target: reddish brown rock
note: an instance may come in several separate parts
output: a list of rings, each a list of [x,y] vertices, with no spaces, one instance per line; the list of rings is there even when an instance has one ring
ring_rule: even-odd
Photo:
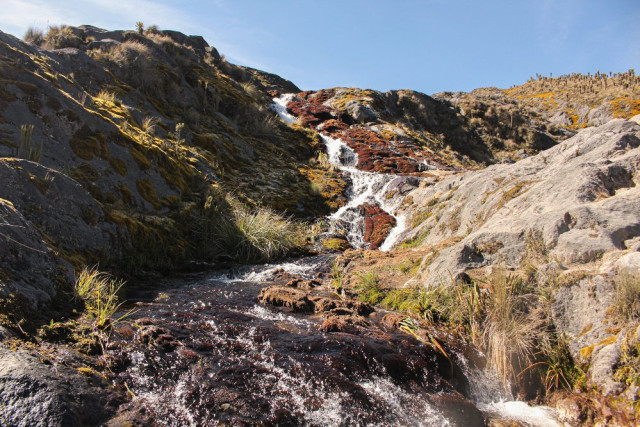
[[[322,104],[334,96],[336,91],[332,89],[315,92],[309,91],[298,93],[296,98],[287,105],[288,111],[299,118],[304,126],[315,129],[325,134],[341,139],[358,154],[358,169],[371,172],[388,173],[408,175],[424,175],[425,166],[422,164],[425,159],[441,168],[448,168],[452,165],[441,156],[435,155],[432,151],[425,149],[424,143],[418,143],[409,138],[395,134],[386,137],[374,127],[360,124],[355,124],[353,119],[345,110],[336,110]]]
[[[307,102],[303,100],[293,100],[287,104],[287,110],[299,118],[304,126],[314,128],[321,123],[333,118],[331,108],[321,105]]]
[[[314,307],[312,302],[308,298],[305,292],[292,287],[274,286],[263,288],[257,300],[262,304],[266,304],[290,308],[295,312],[312,312]]]
[[[346,130],[349,126],[345,123],[336,119],[331,119],[322,123],[318,128],[319,131],[330,134],[334,134]]]
[[[371,328],[372,324],[361,316],[348,313],[327,313],[320,329],[326,332],[344,332],[357,334],[359,332],[359,328]]]
[[[348,299],[334,299],[323,297],[310,297],[316,313],[351,314],[356,314],[359,316],[367,316],[374,311],[374,308],[370,305],[361,301]]]
[[[395,225],[396,221],[395,218],[386,212],[379,206],[376,204],[365,203],[359,206],[361,213],[364,217],[365,224],[364,237],[364,241],[370,244],[370,249],[378,249],[387,237]]]
[[[385,315],[381,321],[382,325],[383,325],[388,328],[393,329],[397,329],[402,321],[408,316],[396,313],[390,313]]]

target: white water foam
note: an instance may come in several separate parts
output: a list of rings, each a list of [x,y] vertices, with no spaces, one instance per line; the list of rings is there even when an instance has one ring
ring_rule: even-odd
[[[341,221],[348,225],[347,237],[351,245],[356,248],[364,247],[365,243],[363,239],[364,231],[364,219],[357,207],[365,203],[377,204],[396,219],[396,225],[379,250],[389,251],[400,234],[404,231],[405,221],[403,217],[395,216],[391,213],[401,202],[401,198],[389,199],[383,196],[387,193],[388,186],[398,175],[361,171],[356,168],[358,160],[357,154],[340,139],[326,136],[321,134],[321,137],[327,148],[330,163],[339,168],[351,181],[351,186],[349,190],[347,203],[331,215],[329,218],[335,221]]]
[[[376,204],[395,218],[396,224],[379,250],[386,251],[390,250],[396,242],[400,234],[405,231],[406,219],[401,216],[396,216],[391,212],[400,205],[402,198],[394,198],[390,200],[384,197],[388,184],[398,175],[368,172],[357,170],[358,156],[349,146],[339,138],[335,138],[319,133],[326,147],[330,163],[340,169],[351,181],[351,186],[348,192],[348,203],[329,217],[334,223],[339,222],[346,225],[346,235],[351,245],[356,248],[361,248],[366,245],[363,239],[364,231],[364,218],[357,207],[366,202]],[[297,119],[287,111],[286,106],[293,98],[294,94],[287,94],[275,99],[272,108],[285,122],[292,123]]]
[[[208,280],[217,282],[230,283],[251,281],[260,283],[266,281],[273,276],[276,271],[283,270],[292,274],[308,278],[310,273],[316,270],[318,265],[323,261],[319,260],[308,264],[303,264],[299,262],[288,262],[276,264],[263,264],[256,266],[248,266],[235,270],[211,275]]]
[[[375,377],[371,380],[363,382],[359,384],[367,393],[370,396],[376,400],[382,400],[387,407],[391,409],[391,413],[399,419],[393,421],[400,425],[425,426],[449,426],[450,422],[440,414],[432,407],[430,403],[411,393],[407,392],[386,378]],[[384,420],[380,425],[388,425]]]
[[[552,408],[545,406],[529,406],[526,402],[518,401],[501,401],[485,404],[477,404],[478,409],[484,412],[495,415],[501,419],[505,419],[519,422],[532,427],[560,427],[563,425],[555,420],[556,411]]]
[[[255,305],[250,309],[242,313],[253,316],[262,320],[270,321],[278,323],[288,323],[300,328],[308,330],[315,329],[315,323],[301,317],[296,317],[292,315],[280,312],[275,312],[259,305]]]
[[[469,367],[465,358],[461,356],[456,359],[461,365],[469,381],[471,398],[475,403],[477,408],[484,412],[495,416],[500,419],[512,420],[533,427],[558,427],[562,425],[556,419],[557,413],[553,408],[546,406],[530,406],[526,402],[518,401],[503,387],[497,374],[490,370],[481,370]]]
[[[285,94],[278,98],[273,99],[274,103],[271,107],[273,111],[274,111],[287,123],[293,123],[297,120],[296,117],[288,113],[286,106],[292,100],[295,95],[293,94]]]

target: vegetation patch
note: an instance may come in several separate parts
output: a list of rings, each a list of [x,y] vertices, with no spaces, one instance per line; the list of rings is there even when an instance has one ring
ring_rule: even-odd
[[[614,378],[616,381],[620,381],[628,386],[640,386],[640,341],[635,333],[636,328],[632,327],[629,332],[625,337],[622,342],[620,359],[615,371]]]
[[[136,185],[138,192],[143,199],[152,204],[155,209],[158,209],[162,206],[159,199],[156,191],[153,185],[149,179],[142,179],[136,181]]]
[[[615,281],[616,289],[615,300],[613,308],[613,313],[615,317],[619,322],[624,323],[640,320],[640,276],[631,274],[623,270],[616,278]]]
[[[346,239],[334,238],[329,238],[331,239],[326,239],[322,241],[322,246],[327,249],[334,251],[343,252],[351,247],[349,243]]]
[[[90,161],[96,156],[104,158],[108,158],[109,154],[106,142],[106,136],[102,133],[93,132],[87,125],[83,125],[73,136],[70,141],[70,145],[74,153],[80,158],[84,160]]]
[[[118,294],[124,285],[124,281],[114,279],[109,274],[98,271],[96,267],[90,268],[85,267],[77,277],[74,288],[74,292],[76,297],[84,302],[86,313],[94,322],[95,328],[102,329],[111,325],[116,321],[121,319],[114,319],[113,316],[117,312],[121,305],[119,301]]]
[[[225,253],[242,262],[264,262],[274,260],[301,250],[307,245],[308,231],[306,226],[284,217],[264,207],[250,209],[231,198],[227,202],[231,208],[229,211],[214,213],[216,208],[210,199],[207,203],[206,209],[208,218],[214,221],[208,227],[210,232],[214,232],[213,243],[219,249],[221,253]],[[214,214],[218,218],[211,218]]]
[[[123,160],[118,158],[110,157],[109,162],[114,171],[120,175],[125,176],[127,172],[127,168],[126,164]]]
[[[140,150],[133,146],[130,146],[129,150],[131,155],[134,160],[138,165],[141,170],[147,170],[151,167],[151,163],[150,161]]]
[[[100,177],[98,171],[91,165],[87,163],[84,163],[73,169],[70,175],[71,178],[84,185],[88,184],[88,183],[97,181]]]

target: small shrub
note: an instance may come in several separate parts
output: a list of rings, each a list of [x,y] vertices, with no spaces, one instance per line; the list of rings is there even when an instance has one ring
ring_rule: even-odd
[[[171,134],[173,141],[175,145],[174,150],[176,151],[183,146],[185,142],[184,131],[184,123],[177,123],[175,126],[174,132]]]
[[[160,31],[158,26],[154,24],[149,26],[148,26],[146,30],[145,29],[145,34],[158,34]]]
[[[342,271],[335,261],[332,262],[331,275],[331,285],[334,289],[336,294],[341,297],[345,296],[344,290],[343,277]]]
[[[113,104],[117,104],[120,102],[119,101],[114,93],[110,91],[102,89],[96,96],[95,99],[103,103]]]
[[[139,34],[143,34],[144,32],[144,23],[140,21],[137,21],[135,25],[136,29],[136,30]]]

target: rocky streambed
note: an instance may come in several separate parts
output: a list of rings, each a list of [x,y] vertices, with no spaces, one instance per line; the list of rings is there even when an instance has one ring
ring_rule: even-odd
[[[447,352],[398,330],[398,324],[405,316],[379,313],[366,304],[332,295],[319,279],[328,269],[327,257],[319,257],[276,266],[263,266],[200,276],[191,282],[159,293],[152,301],[138,303],[134,314],[114,332],[107,351],[115,383],[128,390],[132,400],[120,408],[117,420],[167,425],[204,425],[219,422],[235,425],[253,424],[360,425],[483,425],[483,416],[468,398],[469,386],[457,360],[460,349],[444,344]]]
[[[36,350],[45,364],[31,360],[38,369],[31,372],[22,360],[20,373],[3,363],[1,384],[4,397],[12,393],[15,397],[0,411],[4,425],[165,425],[171,426],[224,424],[229,425],[442,425],[476,426],[498,419],[530,425],[556,425],[550,408],[533,408],[524,403],[508,402],[495,381],[482,372],[483,357],[449,332],[434,329],[406,315],[376,310],[367,304],[335,293],[329,283],[331,260],[329,256],[318,256],[275,265],[263,265],[191,275],[154,284],[154,290],[133,295],[132,314],[114,325],[101,355],[83,356],[64,345],[42,346]],[[10,355],[21,358],[24,349]]]

